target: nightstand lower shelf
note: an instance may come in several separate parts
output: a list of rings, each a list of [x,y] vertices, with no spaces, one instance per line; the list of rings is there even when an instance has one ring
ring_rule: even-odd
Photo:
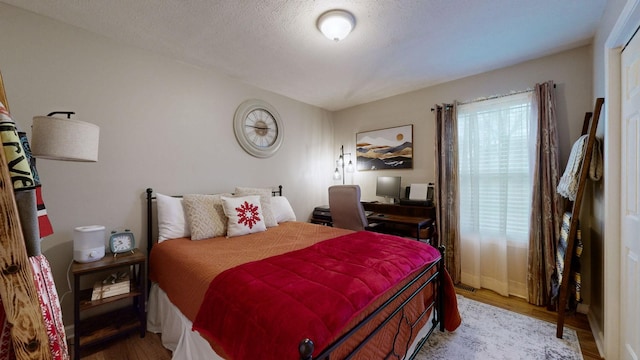
[[[80,298],[79,307],[80,311],[86,310],[102,305],[118,301],[123,299],[130,298],[134,298],[143,294],[135,285],[132,285],[129,293],[107,297],[99,300],[90,300],[93,289],[85,289],[80,292]]]
[[[80,348],[83,348],[99,344],[114,338],[136,331],[140,331],[142,338],[146,331],[141,324],[136,310],[130,307],[129,307],[81,320],[80,323],[83,329],[83,334],[80,338]]]

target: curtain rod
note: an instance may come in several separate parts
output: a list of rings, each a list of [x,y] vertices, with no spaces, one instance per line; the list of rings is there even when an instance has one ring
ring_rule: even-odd
[[[461,105],[467,104],[489,100],[490,100],[507,96],[530,92],[534,91],[535,90],[530,88],[524,90],[516,91],[506,94],[496,95],[477,99],[464,102],[459,102],[456,104]],[[435,109],[431,107],[431,111],[435,111]],[[554,84],[553,87],[556,88],[556,84]],[[448,104],[447,104],[447,106],[452,106]]]
[[[450,108],[454,105],[451,104],[443,104],[443,106],[437,105],[437,107]],[[431,108],[432,113],[434,110],[435,112],[435,108]]]
[[[507,94],[494,95],[492,96],[481,98],[476,99],[463,102],[460,102],[457,104],[462,105],[469,104],[479,102],[496,99],[508,96],[525,93],[531,92],[535,91],[534,90],[530,88],[528,89],[518,91],[514,91]]]

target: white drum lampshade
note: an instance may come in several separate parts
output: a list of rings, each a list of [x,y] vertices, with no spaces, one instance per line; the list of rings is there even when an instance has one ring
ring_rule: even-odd
[[[98,159],[99,127],[93,124],[69,118],[68,119],[49,116],[37,116],[33,118],[31,151],[34,157],[47,159],[58,160],[90,162],[96,162]],[[69,117],[71,113],[67,113]]]
[[[73,259],[77,262],[84,263],[96,261],[102,259],[105,255],[105,227],[100,225],[92,225],[88,226],[75,227],[73,234]]]

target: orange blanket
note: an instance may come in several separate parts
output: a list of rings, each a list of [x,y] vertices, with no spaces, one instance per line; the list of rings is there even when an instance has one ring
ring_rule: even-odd
[[[262,259],[307,247],[320,241],[353,232],[348,230],[297,222],[285,222],[264,232],[229,238],[221,237],[195,241],[185,238],[169,240],[154,245],[150,255],[149,266],[150,279],[158,284],[167,294],[172,303],[177,306],[190,321],[194,320],[209,284],[219,273],[243,263]]]

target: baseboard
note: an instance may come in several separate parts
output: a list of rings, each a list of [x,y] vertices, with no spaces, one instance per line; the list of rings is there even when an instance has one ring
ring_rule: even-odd
[[[591,329],[598,351],[601,358],[604,358],[604,335],[598,324],[598,323],[593,313],[588,313],[587,318]]]
[[[604,358],[603,357],[604,352],[603,351],[604,346],[603,344],[604,336],[598,325],[597,321],[595,317],[589,310],[589,305],[580,303],[577,306],[576,312],[587,315],[587,319],[589,323],[600,357]]]
[[[579,313],[587,315],[589,314],[589,306],[588,304],[578,303],[577,306],[576,312]]]
[[[458,283],[453,286],[457,289],[459,289],[473,293],[475,293],[477,289],[469,285],[464,284],[462,283]]]

